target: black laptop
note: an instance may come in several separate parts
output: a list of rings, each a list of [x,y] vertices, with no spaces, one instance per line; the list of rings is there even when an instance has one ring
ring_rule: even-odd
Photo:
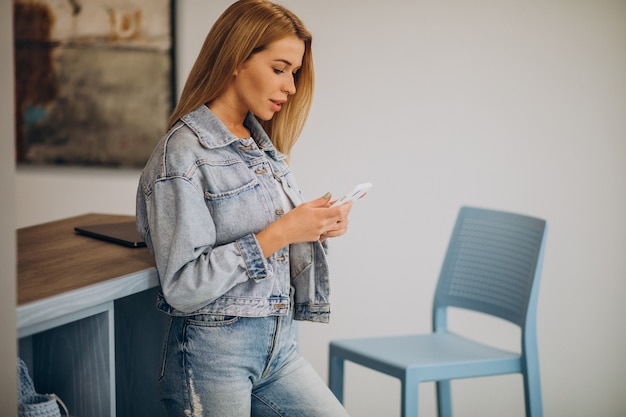
[[[143,239],[136,230],[136,225],[135,221],[128,221],[130,222],[111,223],[74,227],[76,233],[87,236],[134,248],[145,247],[146,245]]]

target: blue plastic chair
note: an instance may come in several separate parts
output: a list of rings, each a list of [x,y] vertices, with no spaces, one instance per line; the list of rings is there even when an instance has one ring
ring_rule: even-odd
[[[499,211],[462,207],[451,237],[435,292],[432,314],[432,333],[415,335],[331,341],[329,351],[329,386],[339,400],[343,402],[344,361],[350,361],[400,379],[402,387],[401,410],[403,417],[418,416],[418,385],[423,382],[436,382],[437,404],[440,417],[452,416],[450,381],[454,379],[518,373],[523,375],[526,416],[539,417],[543,415],[536,331],[536,309],[547,228],[545,220]],[[521,328],[521,353],[510,352],[478,342],[451,332],[447,326],[447,307],[452,307],[476,311],[506,320]]]

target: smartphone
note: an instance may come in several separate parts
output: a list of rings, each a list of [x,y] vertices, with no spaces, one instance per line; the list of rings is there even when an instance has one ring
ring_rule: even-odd
[[[338,206],[345,203],[349,201],[355,201],[364,196],[372,187],[372,183],[366,182],[368,183],[363,183],[356,186],[354,188],[352,191],[346,194],[341,198],[335,201],[331,206],[332,207]]]

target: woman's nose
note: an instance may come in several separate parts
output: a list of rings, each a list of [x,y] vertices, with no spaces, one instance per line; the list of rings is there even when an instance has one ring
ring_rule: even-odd
[[[290,76],[292,77],[288,77],[288,80],[285,85],[284,90],[287,94],[292,95],[296,93],[295,79],[295,75]]]

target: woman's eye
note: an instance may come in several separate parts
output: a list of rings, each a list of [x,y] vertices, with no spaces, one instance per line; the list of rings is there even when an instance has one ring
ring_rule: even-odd
[[[274,71],[277,74],[283,74],[285,71],[281,69],[275,68]]]

